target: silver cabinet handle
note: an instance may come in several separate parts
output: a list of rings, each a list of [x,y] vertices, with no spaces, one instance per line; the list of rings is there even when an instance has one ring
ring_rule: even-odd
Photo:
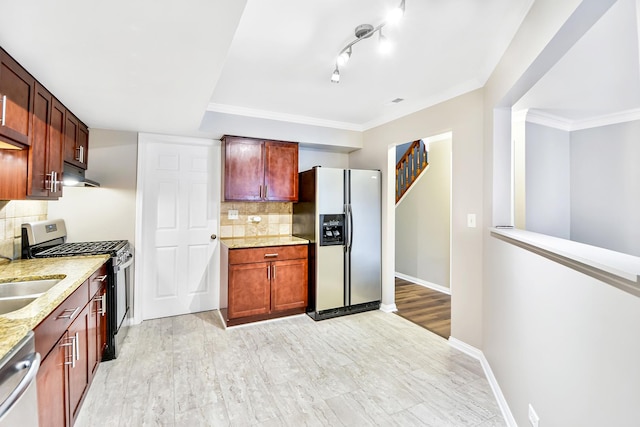
[[[58,191],[58,187],[59,183],[58,178],[58,172],[56,171],[52,172],[55,174],[54,177],[54,193],[57,193]]]
[[[68,339],[71,341],[60,345],[60,347],[67,347],[71,346],[72,347],[71,352],[71,361],[65,361],[64,364],[67,365],[71,365],[72,368],[75,368],[75,364],[76,360],[75,356],[76,354],[76,343],[77,333],[76,336],[73,336]],[[66,359],[66,354],[65,357]]]
[[[26,358],[14,364],[12,370],[15,372],[21,371],[27,368],[27,372],[25,375],[19,382],[15,388],[0,405],[0,417],[4,417],[8,410],[13,407],[18,400],[25,392],[35,378],[39,368],[41,358],[39,353],[33,352],[26,356]]]
[[[262,200],[263,196],[263,187],[261,184],[259,187],[259,198],[261,198]]]
[[[80,349],[79,336],[79,332],[76,332],[75,335],[75,341],[76,345],[75,348],[76,360],[79,361],[80,359]]]
[[[276,277],[276,266],[274,263],[273,268],[273,278],[275,281]]]
[[[93,298],[93,301],[98,302],[100,302],[100,308],[96,311],[99,315],[104,316],[106,313],[106,294],[102,294],[101,296],[97,296]]]
[[[53,171],[49,174],[47,174],[45,175],[49,182],[47,187],[46,182],[44,187],[47,188],[48,186],[48,191],[52,193],[55,192],[54,186],[55,172]]]
[[[107,275],[103,275],[101,276],[97,276],[95,279],[95,280],[100,282],[104,282],[108,276]]]
[[[267,267],[267,276],[268,280],[271,280],[271,267],[269,264]]]
[[[265,189],[264,194],[264,198],[267,199],[268,197],[268,187],[266,184],[264,187]]]
[[[277,257],[278,255],[278,253],[267,253],[269,254],[264,254],[265,259],[266,258],[271,257]]]
[[[63,313],[67,313],[72,312],[69,314],[61,315],[56,317],[56,319],[70,319],[70,320],[74,318],[79,310],[80,310],[80,307],[76,307],[75,309],[71,309],[71,308],[63,310]]]
[[[2,116],[0,120],[0,126],[5,126],[6,110],[6,104],[7,96],[5,95],[3,95],[2,100]]]
[[[81,163],[84,163],[84,147],[85,146],[81,145],[76,148],[77,152],[78,150],[78,155],[76,159],[78,161]]]

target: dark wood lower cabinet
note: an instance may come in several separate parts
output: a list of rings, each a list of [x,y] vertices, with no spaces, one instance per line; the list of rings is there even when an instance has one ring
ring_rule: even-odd
[[[221,310],[228,326],[289,315],[304,313],[308,302],[308,245],[277,246],[245,249],[229,249],[222,244],[222,253],[221,268],[223,269],[221,286],[227,290],[228,299],[227,308]]]
[[[69,338],[75,342],[74,350],[75,352],[73,361],[68,371],[68,390],[70,418],[75,422],[80,409],[80,406],[90,381],[89,376],[89,348],[90,344],[89,339],[89,310],[92,304],[87,304],[68,329]]]
[[[102,283],[90,299],[89,294],[96,289],[89,286],[90,280],[87,280],[57,308],[35,328],[36,350],[41,353],[42,361],[37,377],[39,418],[41,426],[64,427],[73,425],[79,413],[82,403],[98,367],[107,340],[106,331],[107,321],[103,310],[106,292],[106,286]],[[53,344],[53,335],[58,340]],[[100,268],[97,273],[105,269]]]
[[[72,351],[72,344],[69,340],[66,331],[47,356],[43,358],[37,375],[37,383],[39,418],[39,423],[40,427],[59,427],[69,425],[66,394],[67,362],[71,363]]]

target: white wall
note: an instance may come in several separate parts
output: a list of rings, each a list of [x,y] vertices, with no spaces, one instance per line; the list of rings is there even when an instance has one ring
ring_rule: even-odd
[[[640,350],[640,299],[602,282],[535,254],[492,237],[486,229],[484,238],[483,319],[482,347],[519,426],[528,426],[527,405],[532,404],[540,417],[540,426],[636,426],[640,417],[640,368],[637,361]],[[501,125],[510,126],[510,119],[503,123],[502,110],[520,98],[568,49],[613,2],[609,0],[537,0],[519,30],[514,40],[485,87],[485,140],[484,155],[486,175],[484,181],[485,217],[500,218],[511,205],[510,195],[502,192],[501,181],[510,175],[509,133]]]
[[[348,163],[349,157],[347,153],[331,151],[324,149],[311,148],[303,146],[300,146],[298,155],[299,169],[300,172],[310,169],[315,166],[331,167],[336,168],[349,168]]]
[[[90,129],[87,177],[99,182],[102,186],[98,188],[78,187],[64,187],[61,200],[48,202],[48,218],[64,218],[66,223],[69,241],[115,240],[126,239],[135,245],[135,218],[137,143],[137,133]]]
[[[570,198],[570,132],[532,123],[526,123],[525,162],[526,222],[526,230],[532,231],[566,239],[570,239],[570,221],[571,217]]]
[[[395,212],[396,235],[395,254],[395,271],[417,279],[444,287],[449,287],[450,281],[450,196],[451,174],[451,139],[429,142],[429,166],[396,207]]]
[[[482,238],[484,221],[482,203],[483,154],[482,149],[483,125],[483,92],[477,90],[366,131],[362,150],[350,153],[350,167],[381,169],[383,178],[382,237],[382,274],[383,278],[382,303],[386,305],[394,305],[395,241],[395,145],[452,131],[452,152],[451,273],[450,283],[452,291],[452,336],[473,346],[482,347]],[[467,213],[476,213],[478,228],[468,228],[466,223]]]
[[[640,257],[640,177],[640,168],[638,164],[640,157],[640,144],[637,139],[640,134],[640,121],[624,123],[571,132],[571,240],[590,244]]]

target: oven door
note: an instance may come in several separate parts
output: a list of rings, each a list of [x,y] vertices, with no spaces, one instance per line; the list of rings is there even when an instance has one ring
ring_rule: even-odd
[[[133,263],[133,255],[129,253],[123,261],[119,261],[117,257],[111,259],[113,265],[112,270],[110,288],[108,295],[108,306],[112,315],[109,319],[109,326],[108,349],[105,353],[103,360],[109,360],[117,358],[118,354],[128,330],[129,323],[131,298],[132,294],[131,283],[131,275],[130,268]]]

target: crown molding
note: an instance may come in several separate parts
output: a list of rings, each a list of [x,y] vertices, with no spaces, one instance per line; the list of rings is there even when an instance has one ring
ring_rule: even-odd
[[[614,113],[581,120],[574,121],[572,124],[572,131],[587,129],[592,128],[633,121],[640,120],[640,108],[637,108]]]
[[[565,118],[542,111],[529,109],[525,111],[525,117],[524,121],[531,123],[539,124],[545,126],[565,131],[571,131],[573,122]]]
[[[636,108],[619,112],[586,118],[587,119],[572,120],[540,110],[530,109],[517,111],[512,113],[512,118],[514,122],[525,121],[530,123],[534,123],[569,132],[594,128],[610,125],[640,120],[640,108]]]
[[[351,123],[321,119],[305,116],[275,112],[223,104],[213,103],[209,103],[207,107],[207,111],[212,112],[236,115],[248,117],[287,122],[313,126],[326,127],[345,130],[361,132],[365,130],[363,126]]]

